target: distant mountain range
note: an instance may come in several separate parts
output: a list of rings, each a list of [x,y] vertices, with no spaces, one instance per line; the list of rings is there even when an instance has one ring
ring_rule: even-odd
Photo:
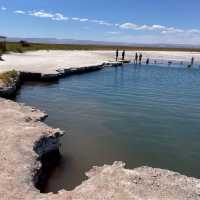
[[[200,45],[196,45],[180,44],[142,44],[132,43],[114,42],[96,41],[88,40],[84,40],[66,39],[48,38],[17,38],[11,37],[6,39],[11,42],[19,42],[20,40],[24,40],[33,43],[37,43],[56,44],[71,44],[90,45],[103,45],[122,46],[131,46],[144,47],[148,47],[167,48],[200,48]]]

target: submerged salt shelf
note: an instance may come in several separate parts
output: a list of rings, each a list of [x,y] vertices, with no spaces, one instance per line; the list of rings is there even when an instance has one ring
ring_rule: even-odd
[[[199,122],[200,114],[200,71],[196,69],[175,68],[154,66],[143,66],[125,65],[124,67],[112,68],[106,68],[101,71],[88,74],[72,76],[62,80],[55,84],[39,84],[30,82],[23,86],[16,99],[19,102],[25,102],[29,105],[35,106],[48,113],[49,117],[46,122],[53,127],[58,127],[68,132],[62,139],[62,153],[63,157],[61,165],[53,172],[47,186],[46,191],[57,191],[63,188],[67,189],[71,189],[81,183],[85,178],[84,173],[96,165],[110,164],[117,160],[126,162],[128,168],[132,168],[145,165],[177,171],[190,176],[200,177],[199,169],[200,159],[199,132],[200,126]]]

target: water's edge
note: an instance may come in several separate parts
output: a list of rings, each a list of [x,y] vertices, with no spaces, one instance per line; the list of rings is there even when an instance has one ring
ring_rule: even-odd
[[[33,151],[34,150],[38,156],[37,160],[42,164],[39,168],[32,170],[34,171],[33,176],[33,182],[35,186],[40,192],[44,192],[46,183],[48,181],[49,175],[54,168],[58,166],[61,158],[60,147],[60,143],[59,139],[64,133],[59,132],[54,135],[47,137],[45,136],[36,141],[33,147]],[[96,71],[100,70],[104,68],[105,64],[104,63],[100,65],[77,68],[58,69],[56,74],[47,74],[28,72],[17,72],[16,76],[10,83],[10,85],[2,88],[0,88],[0,98],[13,99],[16,95],[21,86],[27,82],[25,81],[48,82],[56,82],[60,79],[68,76],[87,73]],[[105,63],[111,67],[117,67],[123,64],[119,62],[113,62],[111,63]],[[38,119],[40,121],[44,121],[47,116],[46,113],[42,118]]]
[[[50,162],[52,161],[51,159],[53,155],[54,159],[56,156],[55,163],[56,164],[57,164],[59,160],[60,155],[59,148],[59,143],[58,139],[60,134],[56,133],[55,132],[55,136],[43,137],[38,140],[34,145],[34,149],[38,156],[39,156],[38,159],[41,163],[42,164],[36,174],[36,176],[34,180],[37,187],[42,187],[41,183],[43,179],[44,178],[40,176],[43,175],[44,170],[48,170],[52,163],[46,163],[46,161]],[[189,193],[186,193],[186,196],[193,197],[197,197],[198,193],[198,189],[197,185],[199,185],[199,181],[195,179],[193,179],[187,178],[176,173],[171,172],[167,171],[163,171],[154,169],[140,168],[142,169],[136,169],[136,177],[133,178],[137,179],[133,182],[134,185],[145,184],[140,180],[144,180],[137,175],[140,173],[144,176],[149,172],[150,176],[154,177],[153,184],[156,183],[155,187],[159,188],[161,187],[161,191],[162,191],[162,187],[159,185],[160,181],[158,177],[164,177],[164,179],[167,177],[171,177],[172,180],[176,179],[176,183],[181,185],[181,188],[186,182],[191,184],[187,185],[187,190],[189,190]],[[89,173],[88,173],[90,178],[93,175],[97,176],[105,169],[104,175],[105,174],[107,178],[108,176],[112,175],[107,172],[111,172],[111,170],[109,166],[105,166],[102,168],[97,168]],[[121,172],[116,174],[120,175],[118,174],[124,174],[124,178],[128,172],[127,170],[126,174],[123,168],[125,164],[117,163],[112,166],[115,173],[116,172]],[[32,80],[33,76],[28,73],[30,76],[23,75],[22,77],[25,76],[24,80],[19,80],[21,84],[25,79]],[[44,79],[44,80],[53,81],[57,80],[58,77],[54,78],[50,75],[50,77]],[[120,188],[116,189],[116,194],[120,195]],[[178,192],[176,191],[180,196],[184,195],[180,193],[179,189]],[[17,89],[14,88],[13,92],[16,94]],[[80,71],[76,73],[84,73],[82,72],[84,71]],[[147,183],[145,187],[149,187]],[[85,72],[88,71],[92,71],[87,69]],[[117,178],[115,182],[119,181]],[[107,176],[105,172],[109,174]],[[41,77],[38,79],[41,80]],[[96,195],[100,195],[98,194],[93,194]],[[171,190],[167,190],[168,192]],[[100,68],[96,69],[99,70]],[[39,181],[37,180],[42,179]],[[37,178],[40,177],[42,178]]]

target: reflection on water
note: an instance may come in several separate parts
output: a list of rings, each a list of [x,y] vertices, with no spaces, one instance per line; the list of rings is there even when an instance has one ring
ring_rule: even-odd
[[[173,170],[192,176],[200,177],[199,167],[200,165],[200,96],[200,71],[197,69],[189,69],[164,67],[146,66],[136,67],[132,65],[118,68],[108,68],[100,71],[82,75],[73,76],[63,79],[57,84],[37,84],[29,83],[23,86],[16,99],[19,102],[24,102],[30,105],[35,106],[48,113],[49,116],[46,122],[51,126],[60,128],[66,131],[66,135],[62,139],[62,149],[63,159],[61,165],[53,173],[47,186],[46,190],[55,192],[63,188],[70,190],[82,182],[86,178],[83,174],[94,165],[110,164],[114,161],[119,160],[126,162],[128,168],[132,168],[145,165],[162,168],[167,168]]]

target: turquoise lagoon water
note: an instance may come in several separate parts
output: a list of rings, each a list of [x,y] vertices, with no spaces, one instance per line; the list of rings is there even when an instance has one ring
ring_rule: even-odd
[[[72,189],[86,179],[84,173],[96,165],[111,164],[115,161],[121,161],[125,162],[127,168],[133,168],[145,165],[153,167],[169,169],[191,176],[200,177],[200,70],[196,69],[188,69],[177,67],[142,66],[126,65],[124,67],[112,68],[105,68],[104,70],[81,75],[75,75],[61,80],[56,84],[33,83],[29,82],[23,86],[16,98],[16,101],[25,103],[36,107],[48,113],[47,124],[55,128],[59,127],[67,133],[61,140],[62,144],[61,151],[63,156],[61,164],[52,174],[46,188],[46,192],[52,191],[56,192],[61,189]]]

